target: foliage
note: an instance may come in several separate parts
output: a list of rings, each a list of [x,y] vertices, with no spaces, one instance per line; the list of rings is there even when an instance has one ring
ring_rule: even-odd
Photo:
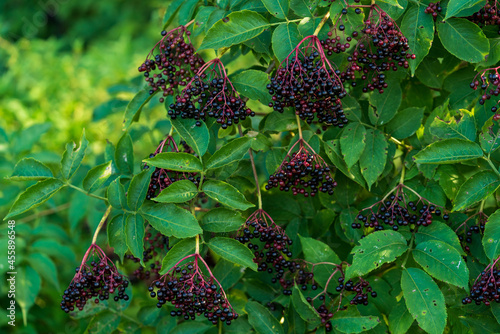
[[[432,4],[399,0],[372,1],[222,0],[204,2],[185,0],[162,4],[161,34],[143,34],[143,24],[119,22],[115,29],[125,31],[119,42],[106,48],[106,36],[93,40],[116,21],[105,20],[85,36],[77,26],[67,28],[67,38],[42,40],[11,37],[0,40],[6,59],[0,58],[0,92],[7,97],[0,105],[5,114],[0,124],[1,183],[0,205],[8,229],[16,232],[16,263],[2,261],[1,273],[18,268],[16,299],[27,333],[59,330],[62,323],[79,332],[237,333],[408,332],[477,332],[485,323],[491,332],[498,332],[499,226],[497,196],[500,180],[498,107],[499,79],[498,26],[475,13],[498,9],[498,2],[450,1]],[[118,1],[97,8],[101,15],[124,5]],[[0,244],[7,250],[11,233],[0,236]],[[77,6],[65,8],[54,17],[61,18]],[[76,285],[88,281],[97,282],[94,287]],[[147,29],[161,30],[157,21]],[[86,73],[86,65],[100,70]],[[48,28],[39,37],[51,36]],[[85,291],[82,301],[74,296]]]

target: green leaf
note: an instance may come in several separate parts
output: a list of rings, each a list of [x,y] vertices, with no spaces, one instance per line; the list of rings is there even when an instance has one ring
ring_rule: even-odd
[[[218,280],[223,289],[227,290],[234,286],[242,277],[245,274],[242,266],[235,264],[223,259],[219,259],[216,264],[212,271],[214,276],[217,277]]]
[[[287,58],[290,53],[291,53],[301,40],[301,36],[296,23],[287,22],[278,25],[274,31],[272,37],[272,43],[273,51],[276,56],[280,62]]]
[[[500,130],[496,121],[494,125],[492,118],[491,118],[482,126],[482,131],[479,136],[479,140],[482,148],[485,153],[489,154],[493,152],[500,147]]]
[[[58,271],[54,262],[47,255],[40,253],[31,253],[27,259],[29,263],[37,272],[39,274],[47,281],[51,284],[58,290],[60,290],[60,287],[58,279]]]
[[[76,146],[75,142],[66,144],[66,150],[63,155],[61,162],[61,172],[63,177],[68,180],[72,177],[77,170],[81,163],[84,157],[89,143],[85,136],[85,130],[83,130],[79,146],[76,150]]]
[[[94,334],[102,334],[111,333],[117,329],[119,324],[120,324],[121,318],[118,314],[108,311],[106,312],[100,313],[94,316],[89,324],[86,332]]]
[[[166,188],[156,197],[155,197],[154,201],[164,203],[183,203],[188,201],[194,198],[198,194],[198,190],[194,183],[188,180],[180,180],[175,182]]]
[[[449,245],[462,255],[465,255],[462,248],[459,240],[456,233],[446,224],[438,221],[434,221],[431,225],[427,226],[425,229],[421,228],[415,235],[415,240],[417,244],[423,243],[434,240],[440,241]]]
[[[408,248],[406,240],[400,233],[393,231],[378,231],[373,233],[372,233],[359,241],[359,245],[353,248],[351,252],[354,255],[352,265],[346,269],[346,279],[358,276],[362,276],[381,266],[382,264],[394,261],[399,256],[405,252]]]
[[[129,208],[133,211],[137,211],[142,205],[146,197],[150,182],[151,176],[154,170],[153,168],[149,168],[134,176],[131,181],[127,193],[127,203]]]
[[[179,207],[174,204],[169,204],[163,203],[159,204],[155,204],[148,201],[141,207],[141,213],[148,222],[158,231],[167,236],[174,236],[178,238],[187,238],[196,236],[198,234],[202,233],[202,229],[199,226],[198,222],[194,216],[188,211]]]
[[[361,124],[357,122],[352,122],[345,127],[342,133],[340,140],[340,144],[342,153],[345,161],[348,168],[350,168],[358,161],[362,154],[365,148],[366,144],[366,128]]]
[[[202,190],[206,195],[222,204],[235,209],[244,210],[254,206],[254,205],[246,200],[244,195],[231,185],[222,181],[216,180],[209,180],[205,182],[204,181]]]
[[[32,186],[31,186],[24,191],[13,204],[4,220],[18,215],[33,208],[37,207],[42,204],[49,199],[58,191],[67,185],[59,179],[51,178],[47,179],[39,182]]]
[[[289,9],[289,0],[262,0],[262,1],[264,5],[271,15],[272,15],[280,19],[284,19],[287,17]]]
[[[126,223],[126,217],[123,213],[113,217],[107,224],[107,234],[108,242],[109,246],[113,248],[115,253],[119,256],[121,262],[123,262],[123,258],[128,249],[126,241],[126,233],[125,229]]]
[[[203,170],[203,166],[199,159],[193,155],[188,153],[180,152],[165,152],[163,153],[158,153],[155,157],[142,160],[147,164],[156,167],[175,171],[186,172],[199,172]]]
[[[360,333],[375,328],[380,322],[379,318],[375,316],[361,316],[358,310],[354,308],[348,308],[347,310],[336,312],[333,317],[330,321],[334,329],[343,333]]]
[[[179,11],[178,18],[180,26],[181,25],[186,25],[193,17],[194,12],[199,1],[197,0],[185,0],[182,6]]]
[[[409,312],[403,300],[400,300],[392,309],[389,315],[389,325],[390,333],[397,334],[404,334],[408,333],[408,331],[414,320],[412,316]]]
[[[401,24],[401,31],[408,40],[408,44],[410,48],[411,53],[415,54],[415,60],[409,60],[412,77],[414,75],[416,69],[429,52],[434,38],[434,22],[431,14],[424,13],[426,6],[422,5],[413,5],[406,11]]]
[[[442,334],[445,328],[447,316],[444,297],[437,284],[425,272],[420,269],[414,268],[409,268],[402,271],[401,285],[406,305],[414,319],[416,319],[420,327],[430,334]]]
[[[14,168],[12,175],[9,179],[15,181],[21,181],[42,180],[53,177],[52,171],[45,165],[39,161],[35,159],[31,158],[24,158],[17,163]]]
[[[127,209],[128,211],[127,198],[125,192],[124,186],[121,184],[120,179],[116,179],[108,186],[107,191],[107,197],[110,204],[113,208],[118,209]]]
[[[238,230],[245,222],[245,219],[236,211],[223,208],[215,208],[206,213],[203,217],[201,223],[202,227],[204,231],[220,233],[223,232],[229,232]]]
[[[251,145],[251,139],[246,137],[242,137],[233,140],[223,146],[212,155],[208,160],[206,164],[206,169],[213,169],[225,166],[236,161],[241,160],[248,151]]]
[[[378,0],[381,2],[387,3],[387,4],[401,8],[403,7],[398,3],[398,0]]]
[[[397,113],[395,117],[387,124],[386,129],[387,133],[393,137],[401,140],[409,137],[413,135],[420,127],[422,123],[425,108],[410,107],[401,111]]]
[[[342,157],[341,152],[340,145],[340,141],[338,139],[334,140],[325,142],[325,150],[327,155],[335,166],[345,175],[359,184],[364,187],[366,187],[366,184],[360,170],[359,165],[356,164],[349,170]]]
[[[257,100],[266,105],[271,100],[271,96],[266,89],[266,85],[268,84],[269,80],[268,76],[265,72],[256,70],[247,70],[238,73],[230,77],[231,82],[238,92],[241,95],[253,100]]]
[[[438,164],[455,163],[469,160],[482,157],[483,153],[479,145],[471,141],[460,139],[448,139],[440,141],[431,144],[414,156],[415,162],[422,164]]]
[[[214,237],[208,244],[209,248],[215,253],[225,259],[233,263],[241,265],[244,267],[248,267],[257,272],[257,264],[252,261],[254,257],[253,253],[249,248],[242,244],[238,241],[232,238],[220,237]]]
[[[22,129],[22,131],[17,132],[12,136],[10,145],[9,145],[13,153],[18,154],[27,151],[32,151],[33,146],[40,141],[41,137],[51,128],[51,123],[47,122],[45,123],[40,123],[34,124],[26,128]],[[6,138],[5,132],[3,133],[2,137]],[[5,141],[8,142],[8,140]]]
[[[93,168],[88,172],[83,181],[83,187],[88,193],[92,193],[98,189],[108,180],[112,173],[112,166],[111,168],[112,161],[99,165]]]
[[[14,275],[15,288],[15,300],[21,308],[22,312],[22,316],[25,327],[28,322],[28,312],[30,308],[34,305],[36,297],[40,291],[41,285],[41,281],[40,277],[36,271],[30,266],[23,265],[17,268],[17,275],[18,276]],[[11,278],[13,276],[7,276],[7,279]]]
[[[200,127],[195,125],[196,121],[193,119],[188,119],[176,118],[175,120],[171,120],[171,123],[175,130],[198,155],[200,158],[204,155],[207,150],[210,140],[210,136],[206,125],[203,121]]]
[[[298,314],[304,320],[312,325],[316,326],[320,324],[321,319],[318,313],[311,305],[306,299],[299,288],[296,283],[293,288],[292,297],[291,297],[293,305]]]
[[[145,228],[144,223],[144,219],[141,215],[137,214],[129,214],[126,219],[125,233],[126,237],[126,243],[131,252],[135,257],[140,259],[142,266],[146,266],[143,261],[144,244]]]
[[[128,129],[131,124],[138,121],[143,108],[159,90],[154,91],[154,93],[150,95],[150,87],[148,86],[138,92],[134,97],[129,103],[126,108],[124,116],[124,129]]]
[[[133,144],[132,139],[128,133],[124,133],[117,144],[115,155],[115,162],[119,170],[124,174],[133,174],[134,170],[134,165]]]
[[[162,261],[161,272],[162,275],[166,274],[167,272],[183,258],[191,254],[194,254],[196,249],[196,243],[195,238],[189,238],[187,239],[183,239],[176,243],[168,252]]]
[[[456,16],[460,11],[473,7],[479,3],[481,3],[485,1],[483,0],[450,0],[448,3],[446,13],[444,20],[446,20],[451,17]]]
[[[297,129],[297,124],[295,114],[286,112],[285,113],[273,112],[267,116],[266,116],[264,125],[263,130],[275,131],[279,132],[286,131],[292,131]]]
[[[485,61],[478,64],[478,66],[481,66],[486,68],[489,67],[495,66],[500,60],[500,38],[490,38],[489,40],[490,46],[490,50],[486,60]]]
[[[304,254],[306,260],[313,263],[324,262],[329,262],[337,264],[340,264],[341,262],[340,258],[335,253],[328,245],[318,240],[308,237],[304,237],[299,235],[299,236]]]
[[[314,12],[317,6],[317,1],[299,0],[290,0],[290,8],[298,15],[304,17],[314,17]]]
[[[446,283],[452,284],[464,289],[468,289],[469,276],[469,272],[467,267],[459,252],[449,245],[440,241],[434,240],[421,243],[411,252],[416,262],[431,276]]]
[[[248,320],[257,333],[262,334],[285,334],[282,327],[278,321],[270,312],[270,311],[259,303],[254,301],[250,301],[245,304],[245,309],[248,315]]]
[[[453,211],[460,211],[465,209],[480,201],[484,200],[496,191],[500,185],[500,180],[496,173],[486,170],[474,174],[463,183],[458,192],[454,201]]]
[[[224,47],[229,47],[233,45],[241,43],[257,36],[263,32],[270,24],[263,16],[255,12],[247,10],[241,10],[243,11],[234,12],[228,15],[227,20],[220,20],[209,29],[203,41],[198,50],[209,49],[218,49]]]
[[[500,254],[500,210],[497,210],[491,215],[489,217],[485,227],[484,235],[482,239],[483,247],[485,252],[489,259],[493,262]]]
[[[185,1],[172,1],[165,12],[165,14],[162,21],[163,25],[163,29],[166,29],[168,26],[176,16],[181,6],[184,2]]]
[[[463,18],[449,18],[446,22],[438,24],[438,35],[444,47],[453,55],[462,60],[473,63],[477,63],[483,61],[489,52],[489,42],[484,33],[477,25]]]
[[[402,102],[402,93],[401,86],[399,82],[395,80],[388,80],[389,87],[385,89],[383,94],[381,94],[377,91],[373,92],[370,96],[370,103],[377,109],[369,113],[370,122],[374,125],[383,125],[390,121],[393,118]]]
[[[442,139],[448,139],[455,138],[468,140],[475,141],[476,135],[476,126],[473,114],[467,110],[461,109],[462,116],[458,124],[453,117],[448,123],[438,118],[435,118],[431,125],[430,131],[434,135]]]
[[[388,151],[388,144],[382,132],[376,129],[369,129],[366,133],[366,145],[364,150],[360,157],[359,161],[361,170],[361,173],[366,181],[369,189],[377,180],[384,170],[387,159]]]

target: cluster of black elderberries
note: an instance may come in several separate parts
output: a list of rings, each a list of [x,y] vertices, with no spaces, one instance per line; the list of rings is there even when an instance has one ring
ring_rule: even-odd
[[[303,39],[280,65],[267,88],[274,101],[269,104],[274,110],[282,113],[286,107],[294,107],[297,115],[308,123],[312,123],[315,117],[319,123],[343,127],[348,121],[342,108],[341,99],[347,95],[338,76],[341,72],[334,70],[326,57],[320,40],[315,36],[308,36]]]
[[[92,244],[86,253],[80,266],[76,268],[76,273],[68,288],[64,292],[60,305],[62,310],[67,313],[79,309],[81,312],[89,300],[97,303],[109,299],[111,295],[115,294],[113,301],[128,300],[129,296],[125,293],[125,289],[128,287],[129,281],[122,275],[118,271],[114,264],[105,254],[99,246]],[[89,255],[94,259],[88,264]]]
[[[431,14],[434,20],[436,20],[438,15],[442,10],[442,8],[440,4],[440,1],[434,3],[433,2],[429,3],[425,10],[423,11],[427,14]]]
[[[470,247],[469,245],[473,243],[473,234],[484,234],[485,226],[488,220],[488,216],[481,211],[480,211],[475,214],[467,218],[455,231],[463,248],[465,252],[470,253]]]
[[[392,229],[396,231],[402,226],[410,226],[410,228],[417,228],[421,226],[425,227],[431,225],[436,216],[441,216],[445,220],[449,220],[449,215],[443,212],[440,207],[419,196],[417,201],[410,201],[403,189],[411,189],[400,183],[395,189],[390,192],[391,195],[360,211],[357,218],[360,222],[356,222],[352,223],[352,228],[373,228],[376,230],[383,230],[385,225],[389,225]]]
[[[179,86],[185,86],[189,82],[200,67],[204,65],[204,61],[196,52],[190,40],[190,33],[184,25],[167,32],[161,31],[162,38],[149,53],[145,62],[138,68],[139,72],[144,72],[145,79],[151,88],[149,92],[152,96],[158,90],[163,92],[160,102],[164,102],[164,97],[175,93]]]
[[[500,34],[500,8],[498,0],[487,0],[485,5],[478,12],[466,18],[480,26],[487,26],[489,25],[498,27],[498,34]]]
[[[264,210],[260,209],[251,215],[237,233],[236,238],[240,243],[245,244],[254,253],[254,257],[253,261],[258,264],[258,271],[271,274],[276,273],[272,282],[276,282],[284,272],[291,264],[290,258],[292,257],[292,253],[289,247],[292,245],[292,241],[279,226],[275,224],[271,218]]]
[[[498,257],[494,262],[486,267],[476,279],[470,291],[470,295],[464,298],[462,302],[464,305],[472,303],[474,301],[476,305],[481,305],[481,302],[488,306],[493,301],[500,303],[500,269],[498,265]]]
[[[356,87],[359,79],[364,82],[362,90],[365,92],[377,90],[379,93],[383,93],[388,86],[385,72],[392,70],[397,72],[398,68],[409,68],[409,59],[415,59],[415,55],[409,52],[408,40],[403,34],[393,19],[376,5],[372,5],[368,17],[364,22],[364,26],[361,32],[355,31],[351,34],[352,38],[357,40],[355,48],[352,54],[347,57],[349,64],[344,71],[339,75],[342,82],[350,81],[352,87]],[[329,44],[325,40],[325,45],[337,44],[339,41],[335,38],[330,40]]]
[[[188,180],[197,185],[201,178],[195,173],[182,172],[156,167],[152,175],[147,194],[146,199],[150,200],[157,196],[162,191],[168,187],[173,183],[180,180]],[[148,158],[153,158],[158,154],[166,152],[182,152],[192,154],[195,152],[182,140],[179,147],[172,136],[168,135],[165,139],[161,141],[155,152],[150,154]],[[147,169],[150,168],[149,164],[144,164],[143,169]]]
[[[483,92],[479,101],[479,104],[484,105],[486,101],[491,99],[493,96],[495,100],[500,93],[500,76],[499,72],[500,66],[495,68],[489,68],[483,71],[474,78],[473,82],[471,82],[470,87],[476,91],[479,87]],[[494,113],[498,112],[498,107],[500,100],[496,100],[498,101],[491,107],[491,111]],[[500,120],[500,114],[495,114],[494,118],[496,120]],[[481,76],[478,80],[477,76]]]
[[[202,315],[215,325],[220,321],[230,325],[232,321],[238,318],[238,314],[233,309],[228,300],[222,288],[211,272],[208,266],[199,254],[193,254],[184,258],[180,261],[158,280],[152,283],[148,289],[152,298],[158,298],[157,307],[160,308],[169,301],[177,310],[171,311],[171,316],[176,317],[181,317],[186,320],[193,320],[198,316]],[[202,272],[198,262],[202,262],[209,273],[209,277],[205,276]],[[194,257],[194,261],[181,264],[184,260]]]
[[[337,185],[332,176],[330,167],[324,161],[303,139],[299,139],[291,148],[284,160],[275,173],[271,175],[265,188],[269,190],[273,188],[278,188],[282,191],[290,191],[295,195],[301,194],[306,197],[310,196],[313,197],[319,192],[328,193],[332,196],[334,189]],[[291,153],[297,144],[299,144],[299,151]]]
[[[148,282],[152,280],[156,280],[160,278],[161,264],[161,260],[166,254],[169,249],[169,238],[157,231],[154,236],[151,232],[147,232],[144,239],[143,263],[145,264],[145,267],[139,264],[138,268],[133,271],[132,275],[130,275],[131,279],[135,279],[137,281],[144,281]],[[127,254],[124,258],[135,263],[140,263],[140,259],[133,256],[134,255]]]
[[[248,117],[255,116],[255,112],[248,108],[237,92],[228,78],[224,67],[220,59],[216,58],[202,66],[193,78],[176,98],[176,102],[169,106],[168,114],[171,119],[182,118],[196,119],[196,126],[201,126],[201,121],[205,121],[207,117],[215,118],[217,123],[221,124],[224,129],[231,125],[236,124]]]

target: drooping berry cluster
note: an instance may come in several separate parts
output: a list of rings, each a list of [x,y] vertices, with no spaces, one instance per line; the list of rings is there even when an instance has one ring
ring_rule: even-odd
[[[291,264],[289,260],[293,255],[289,247],[293,242],[285,233],[282,228],[275,224],[271,217],[263,210],[260,209],[251,215],[237,233],[236,240],[246,245],[254,254],[253,261],[258,264],[258,271],[271,274],[275,273],[274,282],[278,279]]]
[[[197,54],[190,40],[190,33],[183,25],[168,32],[164,31],[161,32],[162,38],[149,53],[145,62],[138,68],[139,72],[144,72],[145,79],[151,88],[149,92],[151,95],[158,91],[163,92],[160,102],[164,102],[164,97],[175,93],[179,86],[185,86],[189,82],[200,67],[204,65],[203,59]]]
[[[431,14],[434,20],[436,20],[439,12],[440,14],[442,10],[441,4],[440,6],[440,1],[437,2],[433,3],[432,2],[430,3],[429,4],[424,11],[427,14]]]
[[[156,167],[152,175],[146,198],[150,200],[157,196],[162,191],[168,187],[173,183],[180,180],[188,180],[192,182],[197,186],[200,179],[197,175],[197,173],[193,173],[174,171],[167,169]],[[182,152],[192,154],[195,152],[183,141],[180,142],[181,147],[179,147],[172,136],[168,135],[165,139],[161,141],[155,152],[150,154],[148,158],[153,158],[158,154],[166,152]],[[151,167],[147,164],[145,164],[142,169],[147,169]]]
[[[86,253],[80,266],[76,268],[76,273],[68,288],[64,292],[60,305],[62,310],[67,313],[77,310],[82,311],[86,304],[93,300],[95,304],[108,299],[114,294],[113,301],[128,300],[129,296],[124,292],[128,286],[129,282],[126,277],[120,274],[114,264],[106,255],[99,246],[93,243]]]
[[[389,225],[392,229],[396,231],[402,226],[410,226],[410,228],[417,228],[421,226],[428,226],[432,224],[436,216],[442,216],[444,221],[450,217],[445,213],[442,215],[443,209],[417,194],[410,188],[400,183],[395,189],[390,192],[384,199],[360,211],[357,218],[360,221],[352,223],[352,228],[373,228],[376,230],[383,230],[385,225]],[[419,196],[416,201],[410,201],[408,195],[404,190],[410,190],[413,194]]]
[[[294,107],[297,115],[303,120],[310,124],[316,118],[319,123],[343,127],[348,121],[342,108],[341,99],[347,95],[338,76],[340,72],[334,69],[326,57],[320,40],[315,36],[308,36],[303,39],[280,65],[267,88],[272,97],[272,102],[268,105],[278,112],[282,113],[286,107]]]
[[[493,96],[495,100],[500,93],[500,76],[499,72],[500,66],[499,67],[486,69],[479,74],[477,74],[470,86],[472,89],[476,90],[480,88],[482,92],[483,92],[479,101],[479,104],[483,105],[486,101],[491,99]],[[500,100],[498,100],[491,108],[492,113],[497,113]],[[500,117],[500,114],[495,114],[494,119],[499,121]]]
[[[144,239],[144,243],[143,262],[145,267],[139,264],[138,268],[133,271],[131,278],[137,281],[144,281],[149,282],[152,280],[156,280],[160,278],[161,264],[162,259],[170,248],[169,245],[169,241],[168,237],[158,232],[153,235],[151,232],[147,232]],[[128,254],[124,257],[136,263],[140,263],[140,259]]]
[[[362,91],[365,92],[377,90],[379,93],[383,93],[388,86],[385,72],[392,70],[397,71],[398,67],[409,68],[409,59],[415,59],[415,55],[409,52],[409,48],[408,41],[392,18],[376,5],[372,5],[368,17],[364,22],[364,26],[360,34],[357,30],[352,33],[352,38],[357,39],[357,43],[353,53],[347,57],[349,64],[340,76],[342,82],[350,81],[352,87],[356,87],[358,78],[364,83]]]
[[[497,258],[494,262],[486,267],[476,279],[473,285],[470,290],[470,295],[464,298],[462,302],[464,305],[472,303],[474,301],[476,305],[481,305],[482,302],[486,305],[490,305],[490,303],[494,301],[500,304],[500,270],[498,262],[500,258]]]
[[[473,243],[473,234],[484,234],[485,226],[488,220],[488,216],[481,211],[467,218],[455,231],[457,234],[460,242],[465,252],[470,253],[470,247],[469,245]]]
[[[216,58],[202,66],[193,78],[176,98],[176,102],[169,106],[168,114],[172,120],[178,117],[196,119],[196,126],[201,126],[201,121],[205,121],[207,117],[215,118],[222,128],[226,128],[231,125],[240,123],[239,121],[255,115],[253,111],[247,107],[228,78],[224,67],[220,59]]]
[[[377,297],[377,293],[372,289],[367,281],[361,278],[355,283],[351,280],[345,281],[345,276],[341,265],[326,262],[314,264],[309,264],[304,261],[300,262],[296,262],[294,267],[295,271],[286,273],[286,279],[280,282],[285,289],[284,294],[292,294],[291,287],[296,284],[306,298],[306,300],[316,311],[321,318],[321,322],[325,327],[325,331],[330,332],[333,328],[330,320],[333,316],[335,312],[345,309],[347,305],[342,306],[342,299],[346,293],[355,292],[355,296],[349,301],[349,305],[368,305],[368,293],[373,298]],[[333,266],[333,270],[330,276],[324,284],[324,289],[318,290],[319,284],[315,279],[314,271],[321,265]],[[329,285],[334,282],[333,278],[337,275],[340,275],[337,280],[338,284],[335,289],[340,295],[339,301],[337,306],[333,305],[334,297],[328,290]]]
[[[238,314],[235,313],[226,296],[224,291],[217,280],[212,274],[208,266],[199,254],[192,254],[182,259],[157,281],[153,282],[149,288],[150,296],[158,299],[157,307],[160,308],[169,301],[177,310],[171,311],[171,316],[176,317],[181,317],[186,320],[193,320],[198,316],[202,315],[215,325],[220,321],[230,325],[232,321],[238,318]],[[207,278],[199,266],[200,261],[209,274]],[[193,261],[189,262],[183,262],[191,257],[195,257]]]
[[[278,188],[282,191],[290,191],[295,195],[301,194],[306,197],[310,196],[313,197],[319,192],[328,193],[332,196],[334,189],[337,185],[332,176],[330,167],[325,162],[303,139],[299,139],[291,148],[283,161],[275,173],[271,175],[265,188],[268,190],[274,188]],[[289,153],[299,144],[299,149],[297,152]]]
[[[478,12],[466,18],[480,26],[486,26],[490,25],[493,26],[497,26],[498,30],[498,34],[500,34],[500,8],[498,0],[487,0],[485,6],[481,8]]]

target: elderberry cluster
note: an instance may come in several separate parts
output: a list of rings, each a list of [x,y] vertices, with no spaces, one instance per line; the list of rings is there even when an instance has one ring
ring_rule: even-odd
[[[96,304],[102,301],[107,300],[114,294],[113,301],[128,300],[129,296],[124,291],[128,287],[129,281],[124,276],[119,273],[114,265],[98,246],[93,245],[87,254],[91,251],[98,257],[98,261],[92,260],[88,266],[85,258],[81,265],[75,269],[76,273],[68,288],[64,292],[60,305],[62,310],[67,313],[79,309],[81,312],[89,300],[93,300]]]
[[[474,234],[484,234],[486,224],[488,219],[487,215],[480,211],[478,213],[468,218],[456,229],[456,232],[460,242],[465,252],[470,253],[470,247],[469,245],[473,243],[473,238],[472,238]]]
[[[485,102],[493,97],[497,97],[500,93],[500,76],[499,72],[500,67],[483,70],[479,80],[475,79],[471,82],[470,87],[476,91],[479,87],[483,92],[479,101],[479,105],[484,105]],[[495,113],[498,111],[498,105],[500,101],[496,101],[498,102],[492,107],[491,106],[491,111]],[[494,116],[495,120],[499,120],[500,116],[498,114]]]
[[[323,160],[315,154],[308,151],[303,145],[303,141],[299,139],[300,145],[299,151],[288,155],[282,163],[276,172],[269,177],[268,184],[265,186],[266,190],[279,187],[280,191],[292,191],[293,195],[303,194],[306,197],[310,196],[314,197],[318,191],[332,195],[337,183],[330,174],[331,170],[329,166],[325,164]]]
[[[280,278],[280,273],[283,274],[284,270],[290,266],[291,262],[287,259],[292,257],[292,253],[289,247],[291,246],[293,242],[280,227],[275,224],[267,213],[260,208],[248,218],[244,226],[238,232],[236,238],[240,243],[245,244],[254,254],[253,261],[258,264],[258,271],[265,272],[271,274],[275,272],[274,282]]]
[[[465,297],[462,301],[464,305],[472,303],[474,301],[476,305],[481,305],[481,302],[488,306],[493,301],[500,303],[500,271],[497,265],[498,258],[493,264],[488,266],[479,276],[476,280],[470,291],[471,291],[469,296]]]
[[[413,225],[417,227],[431,225],[436,216],[442,216],[444,220],[449,220],[449,214],[443,214],[440,208],[421,197],[416,202],[408,200],[406,195],[403,190],[404,185],[399,185],[396,189],[396,194],[392,194],[389,199],[380,201],[365,209],[360,212],[356,218],[360,221],[352,223],[351,228],[358,229],[363,227],[368,228],[373,228],[376,230],[383,230],[385,225],[389,225],[395,232],[402,226],[408,226]],[[368,211],[370,213],[363,214],[364,211]]]
[[[467,19],[481,26],[485,26],[489,25],[498,27],[498,34],[500,34],[500,8],[499,4],[497,0],[487,0],[485,6],[480,9],[479,11],[468,17]]]
[[[173,95],[175,90],[180,86],[184,86],[192,79],[198,68],[204,64],[203,60],[196,52],[189,38],[190,34],[183,25],[168,32],[164,31],[161,32],[162,38],[155,46],[148,55],[146,61],[138,68],[139,72],[144,72],[145,79],[151,88],[149,92],[150,96],[160,89],[163,93],[160,102],[164,102],[164,96]]]
[[[281,64],[267,86],[269,93],[272,97],[272,102],[268,105],[276,111],[282,113],[286,107],[294,107],[297,115],[311,125],[315,117],[319,123],[343,127],[348,121],[342,108],[341,99],[347,95],[338,77],[340,71],[334,70],[325,55],[320,40],[315,36],[305,37]],[[303,44],[308,41],[307,45]]]
[[[131,277],[137,281],[145,281],[156,280],[160,278],[161,264],[161,260],[168,250],[170,249],[168,237],[158,232],[153,236],[151,232],[145,234],[144,242],[143,261],[146,267],[139,264],[138,268],[133,271]],[[133,261],[135,263],[140,263],[140,259],[133,256],[134,255],[126,254],[125,259]]]
[[[340,76],[342,82],[351,81],[351,86],[356,87],[358,77],[365,83],[361,91],[365,92],[377,90],[379,93],[383,93],[388,86],[385,72],[390,70],[397,71],[398,67],[409,68],[409,59],[415,59],[415,55],[409,52],[408,40],[402,33],[393,19],[376,5],[373,5],[361,31],[361,35],[356,31],[352,32],[352,38],[358,39],[354,52],[347,57],[349,64]],[[360,76],[356,76],[358,72]]]
[[[176,97],[176,101],[169,106],[168,114],[172,120],[178,118],[176,117],[195,119],[197,126],[201,126],[201,121],[205,121],[207,117],[215,118],[217,123],[224,129],[249,117],[255,116],[255,112],[246,106],[246,102],[241,99],[227,76],[223,65],[219,59],[214,59],[201,68],[180,94]]]
[[[200,180],[196,173],[180,172],[156,167],[152,175],[147,194],[146,199],[150,200],[157,196],[162,191],[168,187],[173,183],[180,180],[188,180],[192,182],[197,186]],[[195,154],[192,148],[183,141],[180,142],[180,146],[178,146],[173,137],[169,135],[165,139],[160,142],[158,147],[155,152],[150,154],[148,158],[154,158],[157,154],[165,152],[182,152],[191,154]],[[147,164],[145,164],[142,169],[147,169],[151,167]]]
[[[228,301],[224,292],[220,286],[215,284],[216,282],[213,276],[207,277],[201,272],[197,262],[199,255],[195,254],[195,261],[182,265],[177,264],[165,275],[151,285],[148,289],[152,298],[158,298],[157,307],[160,308],[169,301],[177,310],[174,310],[170,313],[172,317],[180,317],[186,320],[193,320],[198,316],[202,315],[215,325],[220,321],[230,325],[232,321],[238,318],[238,314],[236,314]]]
[[[431,14],[434,20],[436,20],[438,15],[442,10],[442,8],[440,4],[440,1],[433,3],[432,2],[430,3],[429,4],[424,11],[427,14]]]

